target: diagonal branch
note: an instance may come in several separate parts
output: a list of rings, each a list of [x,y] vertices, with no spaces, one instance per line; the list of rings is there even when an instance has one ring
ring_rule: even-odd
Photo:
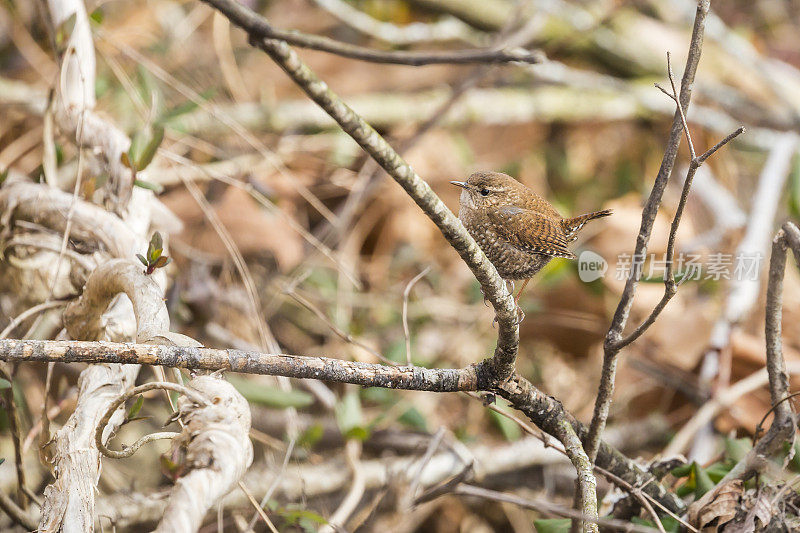
[[[484,293],[495,309],[499,325],[498,341],[494,356],[486,361],[492,376],[501,381],[513,373],[519,340],[516,310],[510,294],[496,270],[460,222],[428,185],[397,153],[378,133],[334,93],[327,86],[299,57],[285,41],[267,38],[269,25],[265,19],[233,0],[203,0],[217,9],[233,22],[251,35],[251,43],[264,51],[282,68],[303,91],[324,110],[371,156],[398,182],[414,201],[437,226],[450,244],[468,265],[480,283]]]

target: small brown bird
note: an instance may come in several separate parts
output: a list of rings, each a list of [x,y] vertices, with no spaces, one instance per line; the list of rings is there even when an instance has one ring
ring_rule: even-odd
[[[504,279],[513,280],[525,280],[515,299],[516,303],[528,281],[554,257],[577,258],[568,248],[567,244],[575,240],[579,231],[590,220],[610,215],[612,210],[604,210],[564,219],[550,203],[527,187],[510,176],[497,172],[476,172],[469,176],[467,182],[451,181],[452,184],[463,188],[460,198],[459,218]]]

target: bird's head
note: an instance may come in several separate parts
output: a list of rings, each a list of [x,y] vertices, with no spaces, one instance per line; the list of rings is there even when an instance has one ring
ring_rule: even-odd
[[[514,204],[516,199],[524,192],[524,186],[512,177],[500,172],[475,172],[468,177],[467,181],[451,181],[450,183],[463,188],[460,198],[460,206],[475,209],[483,209],[501,205]]]

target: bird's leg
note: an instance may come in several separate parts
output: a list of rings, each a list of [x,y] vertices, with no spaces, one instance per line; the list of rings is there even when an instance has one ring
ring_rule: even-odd
[[[517,305],[518,307],[518,302],[524,289],[530,280],[530,278],[526,279],[525,279],[514,301]],[[513,283],[512,285],[512,292],[513,290]]]
[[[518,315],[518,323],[521,323],[524,319],[525,315],[518,303],[522,293],[530,280],[530,278],[525,279],[518,293],[514,300]],[[513,293],[513,284],[512,286],[512,295]]]

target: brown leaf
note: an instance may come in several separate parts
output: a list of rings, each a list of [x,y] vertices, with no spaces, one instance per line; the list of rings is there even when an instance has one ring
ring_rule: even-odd
[[[688,513],[688,519],[690,523],[701,529],[716,520],[716,525],[720,526],[733,519],[738,511],[743,490],[742,480],[733,480],[717,487],[689,506]]]

